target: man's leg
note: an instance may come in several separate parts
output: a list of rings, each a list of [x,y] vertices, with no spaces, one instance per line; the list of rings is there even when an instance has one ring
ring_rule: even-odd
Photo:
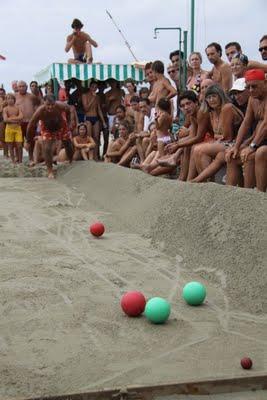
[[[99,160],[100,156],[100,125],[98,120],[93,126],[92,129],[93,133],[92,136],[95,142],[96,146],[94,149],[95,160]]]
[[[246,162],[243,163],[243,167],[244,183],[244,187],[247,188],[253,188],[256,186],[255,169],[255,153],[251,153],[253,154],[250,154]]]
[[[256,182],[256,186],[259,191],[266,192],[267,186],[267,146],[265,145],[266,146],[262,146],[256,151],[255,158],[255,168]]]
[[[180,172],[179,177],[178,179],[182,181],[186,181],[187,179],[189,167],[191,150],[191,147],[185,147],[183,150],[183,155],[181,161],[181,168]]]
[[[48,177],[48,178],[52,179],[54,178],[53,167],[52,169],[53,161],[53,148],[55,144],[55,140],[43,140],[43,149],[45,162],[47,167]]]
[[[196,166],[195,157],[195,153],[198,146],[198,144],[197,144],[193,146],[192,145],[190,158],[189,169],[187,179],[187,181],[190,181],[195,178],[198,174]]]
[[[226,181],[226,185],[237,186],[243,181],[242,170],[242,166],[240,158],[239,157],[236,159],[231,159],[227,164]]]
[[[22,142],[15,142],[15,147],[17,151],[18,159],[18,163],[22,163],[22,157],[23,151]]]
[[[103,150],[103,158],[106,153],[108,147],[109,141],[109,129],[107,127],[103,127],[103,137],[104,141]]]
[[[87,41],[85,44],[85,51],[86,63],[88,64],[92,64],[93,60],[92,52],[92,48],[91,44]]]

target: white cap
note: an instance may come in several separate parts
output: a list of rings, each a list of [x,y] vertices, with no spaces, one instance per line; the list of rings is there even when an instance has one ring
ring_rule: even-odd
[[[246,85],[245,78],[240,78],[236,80],[235,80],[231,89],[230,92],[235,91],[244,91],[246,89]]]

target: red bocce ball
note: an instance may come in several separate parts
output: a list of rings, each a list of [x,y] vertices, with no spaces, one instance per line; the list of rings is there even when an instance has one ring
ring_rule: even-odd
[[[104,225],[100,222],[95,222],[97,223],[92,224],[89,229],[91,234],[96,237],[98,237],[102,236],[105,231],[105,229]]]
[[[141,292],[135,291],[131,291],[124,294],[121,299],[121,305],[122,309],[125,313],[126,314],[131,317],[136,317],[143,313],[146,304],[146,300],[144,296]]]
[[[251,359],[249,357],[245,357],[241,359],[241,362],[240,362],[243,369],[251,369],[252,365],[253,364]]]

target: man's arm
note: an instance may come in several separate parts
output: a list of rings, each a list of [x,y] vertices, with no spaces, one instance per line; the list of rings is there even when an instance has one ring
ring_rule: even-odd
[[[248,105],[246,112],[245,117],[238,131],[235,147],[238,151],[244,139],[252,125],[254,120],[254,113],[252,105],[252,99],[250,96],[249,100]]]
[[[267,64],[262,63],[252,60],[250,60],[248,64],[247,69],[260,69],[264,70],[265,73],[267,73]]]
[[[89,43],[96,48],[98,47],[98,46],[97,42],[92,39],[89,34],[87,34]]]
[[[191,136],[184,139],[178,141],[177,149],[178,148],[179,148],[191,146],[202,141],[205,136],[205,134],[209,132],[210,128],[210,122],[209,113],[204,113],[200,111],[198,111],[197,118],[197,131],[195,136]]]
[[[232,74],[231,67],[227,64],[226,64],[222,66],[221,70],[222,82],[222,86],[223,90],[227,93],[231,89],[232,85]]]
[[[43,109],[43,106],[40,106],[35,112],[31,118],[28,124],[26,134],[26,140],[28,143],[31,142],[35,132],[35,130],[34,130],[38,122],[41,118],[42,113]]]
[[[74,42],[75,38],[76,37],[72,34],[68,36],[67,39],[67,40],[65,48],[65,52],[68,52],[71,48]]]

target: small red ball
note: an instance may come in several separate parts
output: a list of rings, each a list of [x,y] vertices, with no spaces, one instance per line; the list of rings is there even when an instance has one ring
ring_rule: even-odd
[[[144,296],[141,292],[135,291],[131,291],[124,294],[121,299],[121,305],[122,309],[125,313],[126,314],[131,317],[136,317],[143,313],[146,304],[146,300]]]
[[[91,234],[97,237],[98,237],[102,236],[105,231],[105,229],[104,225],[100,222],[95,222],[97,223],[92,224],[89,229]]]
[[[252,365],[253,365],[252,361],[249,357],[245,357],[241,359],[241,362],[240,362],[243,369],[251,369]]]

